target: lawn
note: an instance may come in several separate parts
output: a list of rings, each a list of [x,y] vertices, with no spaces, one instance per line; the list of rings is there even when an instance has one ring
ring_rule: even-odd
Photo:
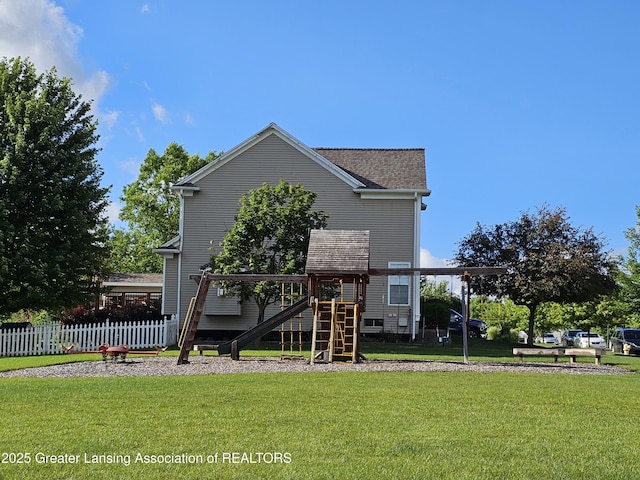
[[[640,384],[637,375],[607,376],[499,373],[343,372],[300,374],[254,374],[128,378],[0,379],[0,403],[3,415],[0,479],[137,479],[166,478],[321,479],[538,478],[583,479],[634,478],[640,475],[635,417],[640,408]],[[411,346],[380,346],[368,356],[409,355],[391,351]]]

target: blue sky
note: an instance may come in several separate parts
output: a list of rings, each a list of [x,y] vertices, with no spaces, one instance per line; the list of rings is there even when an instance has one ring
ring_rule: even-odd
[[[116,216],[123,186],[136,179],[139,166],[151,147],[160,154],[173,140],[192,153],[229,150],[273,121],[310,147],[426,148],[427,185],[432,191],[422,222],[423,265],[436,266],[454,254],[457,243],[479,223],[489,225],[517,219],[520,213],[540,206],[565,207],[574,226],[590,228],[607,239],[609,249],[624,255],[628,244],[622,232],[636,224],[640,141],[640,3],[635,1],[491,0],[262,1],[92,0],[0,0],[0,57],[28,56],[41,71],[55,65],[61,75],[72,77],[76,91],[93,100],[101,137],[98,161],[104,171],[104,183],[112,186],[112,215]]]

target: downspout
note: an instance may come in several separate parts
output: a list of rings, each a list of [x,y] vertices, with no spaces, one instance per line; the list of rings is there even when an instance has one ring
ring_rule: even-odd
[[[181,314],[181,307],[182,285],[182,257],[184,237],[184,191],[180,189],[180,203],[179,226],[179,237],[180,241],[178,257],[177,287],[177,315],[179,328],[183,328],[180,322]]]
[[[163,266],[162,287],[162,300],[161,311],[163,315],[165,314],[166,310],[166,299],[167,295],[164,293],[167,291],[166,286],[167,282],[166,281],[166,276],[165,272],[167,272],[167,260],[166,256],[163,255]]]
[[[418,192],[414,192],[414,226],[413,239],[414,251],[413,268],[417,268],[421,267],[420,262],[420,227],[421,213],[422,197],[418,195]],[[411,340],[415,342],[416,334],[416,325],[420,320],[420,276],[419,272],[414,273],[413,286],[413,293],[412,297],[413,301],[411,323]]]

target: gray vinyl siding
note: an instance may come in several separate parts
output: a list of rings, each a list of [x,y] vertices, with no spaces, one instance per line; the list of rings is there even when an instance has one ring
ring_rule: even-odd
[[[242,314],[242,310],[241,305],[237,298],[230,298],[218,294],[218,286],[212,284],[209,290],[204,310],[204,315],[221,316],[232,316],[236,317]]]
[[[283,179],[291,183],[299,183],[318,194],[313,208],[329,212],[328,229],[371,230],[371,268],[386,268],[388,261],[413,261],[413,238],[414,200],[402,200],[362,199],[345,182],[276,136],[271,135],[200,180],[196,185],[201,189],[191,197],[185,197],[183,242],[182,247],[182,275],[181,318],[183,318],[190,298],[195,294],[196,283],[188,278],[190,274],[198,273],[201,266],[208,262],[212,249],[217,249],[226,232],[233,223],[240,196],[251,189],[261,186],[264,182],[274,185]],[[242,315],[207,315],[212,309],[206,308],[200,324],[200,329],[224,329],[243,330],[256,325],[257,310],[252,300],[242,304]],[[386,299],[386,279],[373,277],[367,292],[367,310],[365,317],[382,318],[386,309],[381,301],[383,293]],[[276,313],[280,308],[276,305],[267,310],[267,316]],[[310,310],[305,315],[310,316]]]
[[[178,259],[177,255],[172,258],[165,259],[164,263],[163,294],[163,309],[162,313],[165,315],[177,314],[177,296],[178,298],[177,290],[178,268]]]
[[[363,214],[358,223],[349,228],[370,230],[370,268],[388,268],[388,262],[409,262],[413,267],[413,236],[414,202],[410,200],[368,200],[360,200]],[[396,329],[397,318],[408,317],[409,307],[388,307],[388,281],[386,276],[371,276],[367,290],[366,311],[362,318],[379,319],[384,320],[384,330],[396,333],[410,333]],[[380,332],[380,327],[362,327],[363,333]]]

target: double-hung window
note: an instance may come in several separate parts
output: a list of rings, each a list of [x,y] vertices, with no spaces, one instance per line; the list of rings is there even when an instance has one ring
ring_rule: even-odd
[[[388,278],[388,305],[399,306],[408,306],[410,303],[410,275],[390,275]],[[388,268],[392,269],[395,268],[410,268],[410,262],[388,262]]]

